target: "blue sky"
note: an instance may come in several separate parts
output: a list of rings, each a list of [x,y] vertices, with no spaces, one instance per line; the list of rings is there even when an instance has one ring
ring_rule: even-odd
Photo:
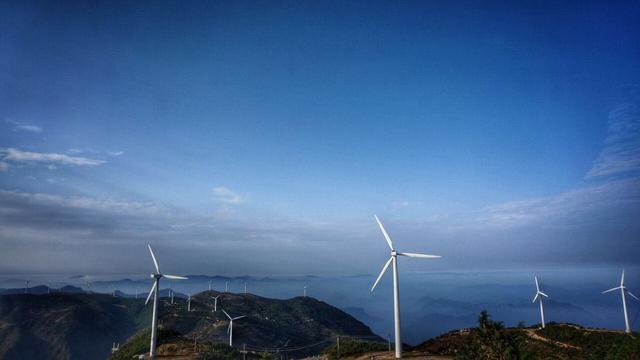
[[[371,215],[377,212],[398,241],[415,251],[438,252],[446,258],[436,264],[406,264],[411,269],[512,266],[517,267],[638,263],[640,203],[640,119],[639,115],[640,9],[635,3],[557,2],[519,4],[448,2],[293,2],[126,2],[68,3],[25,2],[0,4],[0,207],[5,215],[0,221],[0,271],[10,273],[45,271],[75,272],[148,271],[137,259],[145,256],[146,241],[174,255],[166,262],[185,271],[215,273],[375,273],[387,251]],[[486,258],[496,255],[505,260],[499,264]]]

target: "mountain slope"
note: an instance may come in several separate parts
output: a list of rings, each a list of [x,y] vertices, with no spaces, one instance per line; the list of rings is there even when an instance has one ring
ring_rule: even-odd
[[[222,309],[233,316],[248,315],[234,322],[234,345],[260,348],[297,347],[316,344],[289,354],[301,355],[318,353],[339,335],[362,336],[379,340],[368,327],[343,311],[316,299],[299,297],[286,300],[269,299],[250,294],[219,293],[213,291],[197,294],[192,299],[192,311],[188,313],[185,299],[176,299],[173,305],[168,298],[160,298],[159,322],[165,333],[172,333],[172,338],[186,344],[195,340],[200,344],[228,343],[228,320]],[[133,299],[100,294],[61,294],[39,295],[0,295],[0,359],[103,359],[109,357],[113,341],[122,343],[149,328],[152,305],[144,306],[144,299]],[[148,342],[141,341],[140,352],[148,352]],[[210,297],[219,295],[217,312]]]
[[[249,294],[222,293],[214,291],[207,291],[192,297],[192,312],[187,312],[186,300],[181,300],[170,306],[164,298],[160,315],[161,328],[174,330],[189,339],[196,340],[200,343],[228,343],[229,339],[227,332],[229,321],[223,310],[233,316],[247,315],[243,318],[234,322],[233,333],[234,346],[240,347],[245,344],[250,348],[295,348],[317,344],[291,353],[298,356],[318,353],[339,335],[360,336],[380,340],[368,327],[348,314],[328,304],[310,297],[298,297],[286,300],[271,299]],[[219,296],[217,309],[214,313],[214,303],[210,296]]]
[[[98,294],[53,294],[49,295],[0,295],[0,358],[5,359],[103,359],[109,356],[113,342],[123,342],[139,329],[145,319],[150,318],[150,312],[142,306],[142,302]]]

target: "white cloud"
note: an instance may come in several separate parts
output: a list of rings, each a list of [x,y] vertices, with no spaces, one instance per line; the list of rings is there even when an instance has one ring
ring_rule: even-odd
[[[593,166],[587,174],[585,178],[590,178],[622,174],[640,170],[640,108],[636,102],[630,102],[617,105],[609,114],[608,127],[608,132],[605,142],[604,148],[594,162]]]
[[[14,148],[0,149],[0,157],[2,161],[7,162],[30,163],[45,163],[51,165],[56,164],[63,165],[86,166],[93,166],[102,164],[106,161],[81,157],[77,157],[54,153],[43,153],[23,151]]]
[[[1,161],[0,162],[0,172],[7,171],[9,168],[9,164],[5,162]]]
[[[14,125],[13,130],[16,131],[21,131],[36,132],[38,133],[43,131],[42,127],[30,124],[27,124],[11,120],[6,120],[7,123]]]
[[[43,129],[41,127],[33,125],[18,125],[13,129],[26,131],[33,132],[42,132]]]
[[[214,187],[212,190],[214,200],[221,203],[230,204],[238,204],[244,202],[244,198],[235,192],[225,187]]]
[[[113,156],[115,157],[120,156],[124,154],[124,151],[111,151],[106,153],[109,154],[107,155]]]
[[[100,199],[88,197],[69,197],[40,193],[29,193],[14,191],[0,190],[0,196],[6,200],[9,199],[20,200],[38,207],[47,206],[55,206],[65,208],[71,208],[96,211],[102,211],[124,215],[157,215],[164,214],[167,210],[163,207],[154,203],[150,202],[123,201],[111,199]],[[55,179],[50,178],[45,181],[51,182],[55,182]]]
[[[399,201],[394,201],[390,204],[390,208],[392,211],[396,211],[407,207],[410,206],[411,203],[409,201],[405,200],[397,200]]]

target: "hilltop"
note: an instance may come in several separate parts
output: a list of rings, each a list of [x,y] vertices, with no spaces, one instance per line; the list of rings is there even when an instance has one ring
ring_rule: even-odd
[[[621,331],[600,329],[591,329],[572,324],[550,323],[543,330],[539,326],[510,328],[503,328],[501,322],[491,320],[484,311],[479,318],[479,327],[452,331],[413,347],[405,347],[405,357],[420,359],[443,359],[473,360],[480,359],[520,360],[537,359],[574,360],[640,360],[640,340],[638,333],[628,334]],[[393,359],[393,354],[387,351],[355,351],[348,353],[343,347],[341,359]],[[335,354],[335,347],[331,347],[324,353]],[[357,350],[357,345],[349,347]],[[330,360],[337,357],[329,355]]]
[[[164,300],[159,316],[162,329],[171,330],[171,334],[164,343],[171,343],[174,348],[181,348],[180,344],[187,343],[190,350],[196,342],[204,348],[213,344],[228,344],[229,337],[227,333],[228,319],[221,309],[233,316],[248,315],[234,323],[233,344],[237,349],[245,345],[250,349],[265,349],[284,352],[292,356],[303,356],[317,354],[334,341],[337,336],[352,336],[381,341],[368,327],[345,312],[326,303],[310,297],[300,297],[284,300],[266,298],[251,294],[223,293],[211,290],[200,293],[192,297],[191,305],[192,311],[188,313],[186,301],[182,300],[171,306]],[[140,341],[140,352],[148,352],[148,342]],[[219,296],[216,312],[211,296]]]

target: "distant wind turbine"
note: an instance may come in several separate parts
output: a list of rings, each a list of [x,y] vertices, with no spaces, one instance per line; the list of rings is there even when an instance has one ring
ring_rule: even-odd
[[[400,320],[399,291],[398,277],[397,260],[397,255],[418,258],[426,258],[431,259],[436,258],[440,258],[440,256],[415,253],[401,253],[396,251],[390,238],[384,227],[378,217],[374,215],[376,221],[391,251],[390,258],[385,264],[383,268],[371,289],[373,291],[390,265],[393,264],[393,274],[394,317],[395,339],[395,358],[402,358],[402,346]]]
[[[542,297],[549,297],[543,292],[541,292],[539,286],[537,276],[534,276],[536,287],[536,292],[535,296],[532,301],[533,304],[538,299],[539,299],[540,307],[541,320],[541,324],[542,328],[545,328],[545,322],[543,306],[543,301]]]
[[[212,289],[212,282],[213,281],[209,280],[209,286],[208,290],[211,291]]]
[[[303,288],[303,295],[306,299],[307,295],[307,288],[306,284]]]
[[[189,293],[188,298],[188,312],[191,312],[191,296]]]
[[[157,337],[157,323],[158,301],[158,295],[160,284],[160,279],[164,277],[164,278],[177,280],[186,280],[186,277],[172,275],[162,274],[160,271],[158,263],[150,245],[147,245],[152,258],[155,268],[155,272],[150,275],[154,280],[153,286],[152,287],[145,302],[145,306],[148,303],[152,295],[154,299],[153,303],[152,324],[151,332],[150,353],[150,357],[153,358],[155,357]]]
[[[223,308],[222,310],[227,317],[228,317],[230,321],[229,326],[227,330],[227,332],[229,335],[229,346],[232,347],[233,335],[233,321],[237,320],[241,318],[246,317],[246,315],[239,316],[235,317],[232,318]]]
[[[214,299],[214,308],[213,312],[217,312],[217,304],[218,298],[221,296],[219,295],[215,296],[216,297],[211,296],[212,299]]]
[[[636,296],[626,289],[624,285],[624,275],[625,273],[623,269],[621,279],[620,286],[607,290],[602,292],[602,294],[610,292],[617,290],[621,291],[622,302],[625,322],[625,332],[630,334],[630,327],[628,318],[626,302],[625,293],[628,294],[636,300],[640,301]]]
[[[225,282],[225,292],[229,292],[228,282],[229,281]]]

